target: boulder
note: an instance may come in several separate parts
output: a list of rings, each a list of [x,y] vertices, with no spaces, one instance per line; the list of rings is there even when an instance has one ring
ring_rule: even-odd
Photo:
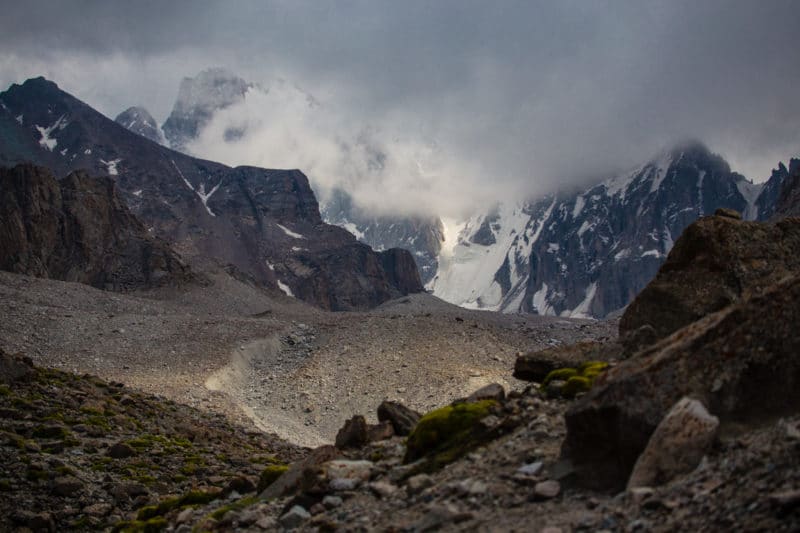
[[[567,435],[562,448],[563,457],[571,461],[575,470],[576,481],[586,486],[617,490],[624,488],[635,463],[657,426],[674,404],[684,396],[696,398],[718,417],[722,427],[741,428],[762,424],[778,416],[799,412],[800,405],[800,335],[796,325],[800,319],[800,276],[792,276],[768,290],[689,325],[616,366],[597,378],[591,391],[573,404],[566,413]]]
[[[653,327],[655,332],[654,340],[663,338],[675,331],[707,315],[762,291],[793,273],[800,272],[800,219],[786,219],[773,223],[746,222],[727,216],[703,217],[688,227],[679,238],[655,277],[627,308],[621,319],[619,327],[620,338],[624,339],[646,325]]]
[[[30,379],[34,374],[33,364],[30,358],[17,355],[17,357],[6,353],[0,348],[0,383],[9,385],[16,381],[25,381]]]
[[[409,408],[398,402],[390,401],[383,401],[379,406],[377,412],[378,421],[386,421],[390,422],[394,429],[395,434],[399,436],[405,436],[409,435],[416,425],[421,417],[421,414]]]
[[[494,383],[487,385],[474,392],[468,397],[466,401],[472,403],[483,400],[494,400],[500,402],[505,399],[505,389],[499,384]]]
[[[709,414],[702,402],[685,397],[677,402],[656,428],[645,449],[637,461],[628,483],[628,489],[639,487],[652,487],[666,483],[678,475],[691,471],[698,465],[711,446],[717,434],[719,423],[718,418]]]
[[[312,450],[304,459],[291,465],[288,470],[279,477],[264,490],[259,494],[259,498],[266,500],[291,494],[301,490],[305,481],[314,478],[321,465],[338,457],[342,454],[335,446],[325,445]]]
[[[394,436],[395,432],[391,422],[387,421],[383,421],[376,424],[371,424],[367,425],[367,438],[368,442],[374,442],[388,439]]]
[[[337,433],[335,441],[336,447],[340,449],[351,448],[360,448],[369,442],[368,427],[365,418],[361,415],[354,415],[351,419],[347,420],[344,425]]]
[[[608,360],[616,358],[621,350],[616,343],[604,343],[593,341],[555,347],[529,353],[519,356],[516,361],[513,376],[518,379],[540,383],[554,370],[569,367],[577,367],[588,361]]]

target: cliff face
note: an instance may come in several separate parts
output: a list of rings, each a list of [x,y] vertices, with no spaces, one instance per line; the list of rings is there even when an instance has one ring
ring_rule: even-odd
[[[5,222],[0,229],[0,269],[36,276],[85,283],[101,289],[116,290],[130,290],[179,283],[192,278],[189,269],[165,243],[151,236],[146,229],[130,212],[118,195],[113,181],[107,178],[92,178],[81,172],[72,173],[59,183],[47,169],[27,164],[8,169],[0,167],[0,218]]]
[[[36,162],[64,175],[76,169],[87,169],[93,175],[107,175],[116,182],[121,198],[153,234],[164,239],[193,266],[201,269],[209,264],[233,265],[265,286],[272,287],[326,309],[337,310],[364,309],[394,297],[422,290],[419,275],[399,268],[406,278],[396,279],[384,270],[381,255],[366,247],[358,248],[356,239],[344,229],[325,224],[320,217],[319,206],[306,176],[298,170],[273,170],[251,167],[231,167],[178,153],[131,132],[61,90],[53,83],[40,78],[16,85],[0,95],[0,163]],[[406,252],[396,255],[403,262],[413,264],[413,257]],[[329,256],[342,259],[333,266],[323,264]]]
[[[773,217],[777,218],[800,215],[800,159],[791,159],[789,165],[788,169],[781,164],[778,171],[783,173],[784,177],[776,202]]]

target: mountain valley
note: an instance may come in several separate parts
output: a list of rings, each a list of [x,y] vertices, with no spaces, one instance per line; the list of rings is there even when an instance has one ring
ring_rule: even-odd
[[[538,531],[795,530],[800,527],[798,349],[800,220],[797,214],[800,159],[778,167],[763,185],[748,181],[698,140],[677,144],[635,170],[581,188],[515,204],[500,203],[460,224],[432,217],[376,216],[360,209],[346,190],[337,191],[323,207],[302,171],[224,165],[182,153],[219,110],[234,105],[259,87],[224,71],[212,70],[182,83],[178,103],[162,129],[144,108],[131,108],[112,121],[41,77],[0,92],[0,419],[0,493],[0,529],[44,531]],[[247,131],[229,131],[225,141],[234,142]]]

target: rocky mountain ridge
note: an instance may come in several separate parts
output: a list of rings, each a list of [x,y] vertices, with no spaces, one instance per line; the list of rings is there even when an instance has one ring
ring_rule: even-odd
[[[355,205],[349,192],[340,187],[328,194],[320,207],[323,219],[327,223],[345,228],[361,242],[379,251],[395,248],[408,249],[416,261],[423,284],[427,283],[435,274],[438,264],[437,259],[443,240],[441,221],[436,217],[414,217],[383,215],[373,215]],[[288,82],[279,79],[274,87],[262,87],[247,81],[224,69],[214,68],[203,71],[193,78],[184,78],[171,113],[163,127],[170,145],[174,149],[191,155],[204,156],[190,152],[189,145],[200,137],[204,129],[217,113],[246,99],[249,91],[258,91],[267,96],[274,90],[290,90],[306,100],[311,109],[319,105],[313,96],[296,87],[287,88]],[[246,128],[230,127],[222,133],[219,143],[235,142],[248,134]],[[386,156],[377,147],[370,147],[369,152],[375,154],[368,164],[372,167],[380,167]],[[347,145],[351,140],[337,138],[337,144]]]
[[[422,288],[408,252],[375,253],[343,229],[323,223],[317,203],[306,177],[298,170],[270,170],[251,167],[232,168],[175,152],[128,131],[41,77],[0,93],[0,164],[11,165],[29,160],[51,169],[62,176],[76,169],[86,169],[92,175],[107,175],[114,179],[124,201],[154,235],[161,237],[199,271],[211,263],[231,264],[257,281],[330,310],[366,309],[389,299]]]
[[[127,129],[144,137],[152,141],[163,145],[167,142],[163,133],[156,121],[146,109],[138,106],[134,106],[127,109],[115,117],[115,122],[122,125]]]
[[[602,317],[627,305],[655,274],[673,245],[673,239],[698,217],[722,207],[731,208],[758,219],[769,218],[786,173],[778,170],[766,184],[753,184],[731,170],[726,162],[700,143],[692,141],[669,150],[638,168],[572,194],[562,193],[531,202],[500,206],[489,212],[472,218],[459,228],[458,243],[441,257],[437,276],[428,286],[435,295],[458,305],[507,312],[532,312],[540,314],[579,317]]]

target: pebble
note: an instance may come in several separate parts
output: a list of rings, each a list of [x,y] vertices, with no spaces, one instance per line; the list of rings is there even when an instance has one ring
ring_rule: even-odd
[[[536,499],[551,499],[556,497],[560,493],[561,487],[559,482],[552,480],[548,480],[537,483],[534,487],[534,495]]]
[[[282,526],[288,529],[296,528],[300,526],[312,516],[306,509],[299,505],[295,505],[285,514],[280,517],[279,521]]]
[[[515,471],[519,474],[533,476],[538,475],[542,470],[544,465],[542,461],[537,461],[532,463],[526,464],[519,468]]]

